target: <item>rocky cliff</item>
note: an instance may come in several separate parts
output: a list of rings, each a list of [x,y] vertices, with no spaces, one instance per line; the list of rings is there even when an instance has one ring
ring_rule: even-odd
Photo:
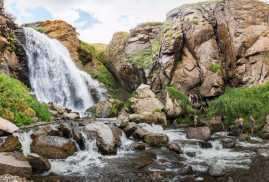
[[[113,72],[122,85],[129,91],[133,91],[142,83],[150,84],[153,90],[161,90],[169,85],[176,87],[180,82],[182,91],[186,93],[195,92],[200,93],[201,96],[208,98],[217,96],[221,94],[226,86],[234,87],[258,85],[267,82],[269,78],[269,6],[265,3],[259,1],[245,0],[219,0],[201,3],[184,5],[169,12],[164,23],[150,23],[142,24],[127,33],[120,32],[115,34],[106,51],[107,58],[105,64],[111,72]]]

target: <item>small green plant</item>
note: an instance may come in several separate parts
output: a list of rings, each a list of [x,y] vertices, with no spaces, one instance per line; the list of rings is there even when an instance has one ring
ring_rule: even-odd
[[[30,26],[30,27],[41,33],[45,33],[45,29],[42,27],[37,27],[33,25]]]
[[[215,73],[222,74],[223,69],[221,65],[216,63],[214,63],[210,65],[209,70]]]
[[[164,34],[167,36],[171,38],[172,38],[172,37],[174,33],[175,32],[171,29],[169,30]]]
[[[147,136],[146,138],[145,136],[145,142],[146,140],[147,144],[151,145],[152,143],[152,137],[151,136]]]
[[[196,20],[192,20],[191,23],[195,25],[198,25],[200,23]]]
[[[155,108],[153,111],[153,113],[160,112],[158,113],[162,113],[162,110],[159,108]]]
[[[152,52],[157,52],[158,51],[160,46],[160,42],[158,40],[154,40],[154,43],[152,47]]]

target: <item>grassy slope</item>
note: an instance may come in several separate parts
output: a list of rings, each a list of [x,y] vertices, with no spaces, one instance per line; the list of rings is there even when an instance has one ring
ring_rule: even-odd
[[[39,120],[46,121],[50,121],[51,117],[48,109],[46,105],[39,103],[35,97],[29,94],[30,89],[23,84],[19,81],[11,78],[4,74],[0,74],[0,117],[11,121],[18,126],[34,123],[35,121],[31,117],[38,116]]]

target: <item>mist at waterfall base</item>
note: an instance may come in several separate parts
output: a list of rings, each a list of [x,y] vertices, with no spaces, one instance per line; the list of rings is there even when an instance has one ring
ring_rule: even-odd
[[[177,181],[198,181],[201,179],[208,182],[215,182],[215,178],[208,176],[206,172],[209,166],[215,163],[220,163],[225,169],[229,176],[233,176],[236,181],[245,181],[251,161],[255,153],[256,148],[263,144],[263,140],[252,136],[249,141],[239,141],[237,137],[228,136],[228,132],[219,132],[214,134],[209,142],[213,146],[208,148],[202,148],[199,144],[200,140],[187,138],[185,128],[174,130],[164,130],[161,126],[157,125],[139,124],[139,128],[143,128],[151,132],[158,133],[164,133],[168,135],[169,139],[169,143],[177,143],[181,148],[183,154],[178,154],[169,150],[165,147],[159,148],[149,147],[143,151],[136,151],[130,150],[129,146],[134,142],[132,138],[127,139],[123,132],[121,138],[122,146],[118,148],[117,155],[105,156],[98,153],[98,149],[95,140],[87,140],[87,136],[82,132],[86,149],[82,150],[77,147],[78,152],[66,159],[50,159],[52,166],[51,170],[42,174],[35,174],[34,179],[38,181],[38,179],[61,179],[64,181],[79,181],[83,182],[92,181],[139,181],[153,181],[148,177],[155,172],[160,172],[165,174],[165,178]],[[22,148],[25,155],[32,154],[29,147],[32,140],[30,136],[33,131],[21,131],[15,134],[19,139],[22,144]],[[189,164],[193,167],[195,173],[183,177],[179,172],[182,166]],[[222,148],[221,140],[230,141],[234,141],[236,144],[235,148]],[[149,161],[154,161],[150,166],[141,169],[136,167]],[[223,181],[227,181],[225,177]]]
[[[62,45],[57,39],[51,39],[44,34],[38,32],[31,28],[24,28],[25,36],[26,39],[24,47],[27,56],[31,88],[36,95],[38,100],[46,103],[53,102],[59,105],[79,112],[83,112],[91,106],[101,101],[104,97],[106,90],[105,88],[100,87],[99,82],[95,80],[88,74],[78,69],[72,59],[66,47]],[[90,93],[95,92],[95,97]]]

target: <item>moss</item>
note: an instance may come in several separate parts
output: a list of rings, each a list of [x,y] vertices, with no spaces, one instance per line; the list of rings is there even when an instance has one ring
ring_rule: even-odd
[[[78,51],[79,55],[79,58],[82,64],[85,65],[90,62],[92,61],[93,57],[96,57],[97,51],[96,53],[95,47],[88,44],[82,41],[81,41],[77,51]]]
[[[152,47],[152,52],[157,52],[158,51],[160,46],[160,42],[159,41],[155,39],[154,42],[153,46]]]
[[[42,27],[37,27],[33,25],[30,26],[30,27],[41,33],[45,33],[45,29]]]
[[[171,38],[173,36],[174,32],[171,28],[170,30],[169,30],[164,34],[167,36]]]
[[[216,63],[210,65],[209,70],[215,73],[222,74],[223,69],[221,65]]]
[[[147,144],[151,145],[152,143],[152,137],[151,136],[147,136],[146,135],[145,140],[147,143]]]
[[[192,20],[191,23],[195,25],[198,25],[199,24],[197,20]]]
[[[153,111],[153,113],[160,112],[158,113],[162,113],[162,110],[159,108],[155,108]]]
[[[139,27],[154,26],[162,26],[163,24],[163,22],[148,22],[144,23],[138,24]]]
[[[35,97],[29,94],[29,89],[23,84],[19,81],[11,78],[4,74],[0,74],[0,117],[11,121],[18,126],[21,126],[26,124],[30,124],[35,122],[31,117],[26,115],[32,115],[32,116],[36,115],[40,120],[45,121],[50,121],[51,117],[48,109],[46,105],[39,103]]]
[[[132,55],[130,59],[128,61],[133,64],[137,66],[138,68],[142,68],[145,69],[149,68],[149,65],[153,62],[152,57],[152,51],[151,49],[147,49]]]

